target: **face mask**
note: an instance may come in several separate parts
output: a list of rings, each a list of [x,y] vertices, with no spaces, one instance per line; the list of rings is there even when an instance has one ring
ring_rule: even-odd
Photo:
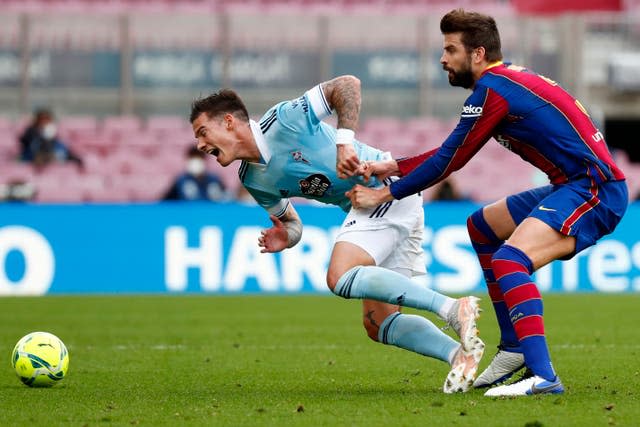
[[[190,174],[196,176],[198,176],[202,174],[205,170],[206,166],[204,160],[200,158],[192,158],[188,160],[186,167],[186,171]]]
[[[55,124],[53,123],[49,123],[44,126],[44,127],[42,131],[42,135],[45,139],[49,140],[54,138],[55,137],[57,132],[57,128]]]

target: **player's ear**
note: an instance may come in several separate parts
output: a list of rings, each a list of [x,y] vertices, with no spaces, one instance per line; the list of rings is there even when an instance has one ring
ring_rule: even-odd
[[[230,113],[226,113],[223,118],[227,130],[233,129],[232,128],[234,124],[234,116]]]

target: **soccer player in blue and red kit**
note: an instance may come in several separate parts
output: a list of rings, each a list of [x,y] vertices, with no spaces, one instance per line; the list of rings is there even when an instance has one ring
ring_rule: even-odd
[[[387,187],[375,189],[357,185],[348,194],[355,208],[364,208],[411,195],[435,184],[465,165],[486,142],[491,138],[547,174],[551,184],[506,197],[473,213],[467,220],[469,235],[482,267],[501,333],[501,341],[498,352],[488,367],[474,382],[474,387],[500,386],[487,389],[486,396],[508,396],[564,393],[564,388],[552,365],[545,335],[541,294],[531,278],[533,272],[554,260],[570,258],[613,231],[623,216],[628,204],[628,192],[623,172],[614,163],[603,137],[582,105],[555,82],[521,67],[503,62],[499,33],[494,18],[482,14],[456,9],[443,16],[440,26],[444,38],[441,62],[451,85],[473,90],[463,106],[458,125],[439,148],[410,158],[380,162],[366,162],[350,173],[381,178],[396,175],[403,176]],[[522,380],[508,384],[504,382],[524,367],[528,368]]]

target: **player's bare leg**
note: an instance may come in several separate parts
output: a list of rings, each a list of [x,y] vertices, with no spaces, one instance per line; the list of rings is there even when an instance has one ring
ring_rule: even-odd
[[[369,337],[370,338],[375,341],[379,341],[379,332],[380,326],[387,318],[393,314],[400,312],[400,306],[365,299],[362,302],[363,325]]]

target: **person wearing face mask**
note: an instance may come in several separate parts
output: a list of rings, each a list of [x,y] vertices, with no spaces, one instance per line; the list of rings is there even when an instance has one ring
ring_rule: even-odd
[[[190,147],[186,153],[186,158],[185,171],[181,175],[177,176],[173,183],[163,198],[165,200],[208,201],[221,201],[227,199],[226,187],[220,178],[206,170],[205,154],[194,147]]]
[[[20,161],[33,163],[37,167],[43,167],[53,162],[63,162],[72,161],[82,168],[82,160],[63,143],[58,136],[57,127],[53,114],[49,109],[40,109],[35,112],[34,117],[19,139],[21,151],[20,156]]]

